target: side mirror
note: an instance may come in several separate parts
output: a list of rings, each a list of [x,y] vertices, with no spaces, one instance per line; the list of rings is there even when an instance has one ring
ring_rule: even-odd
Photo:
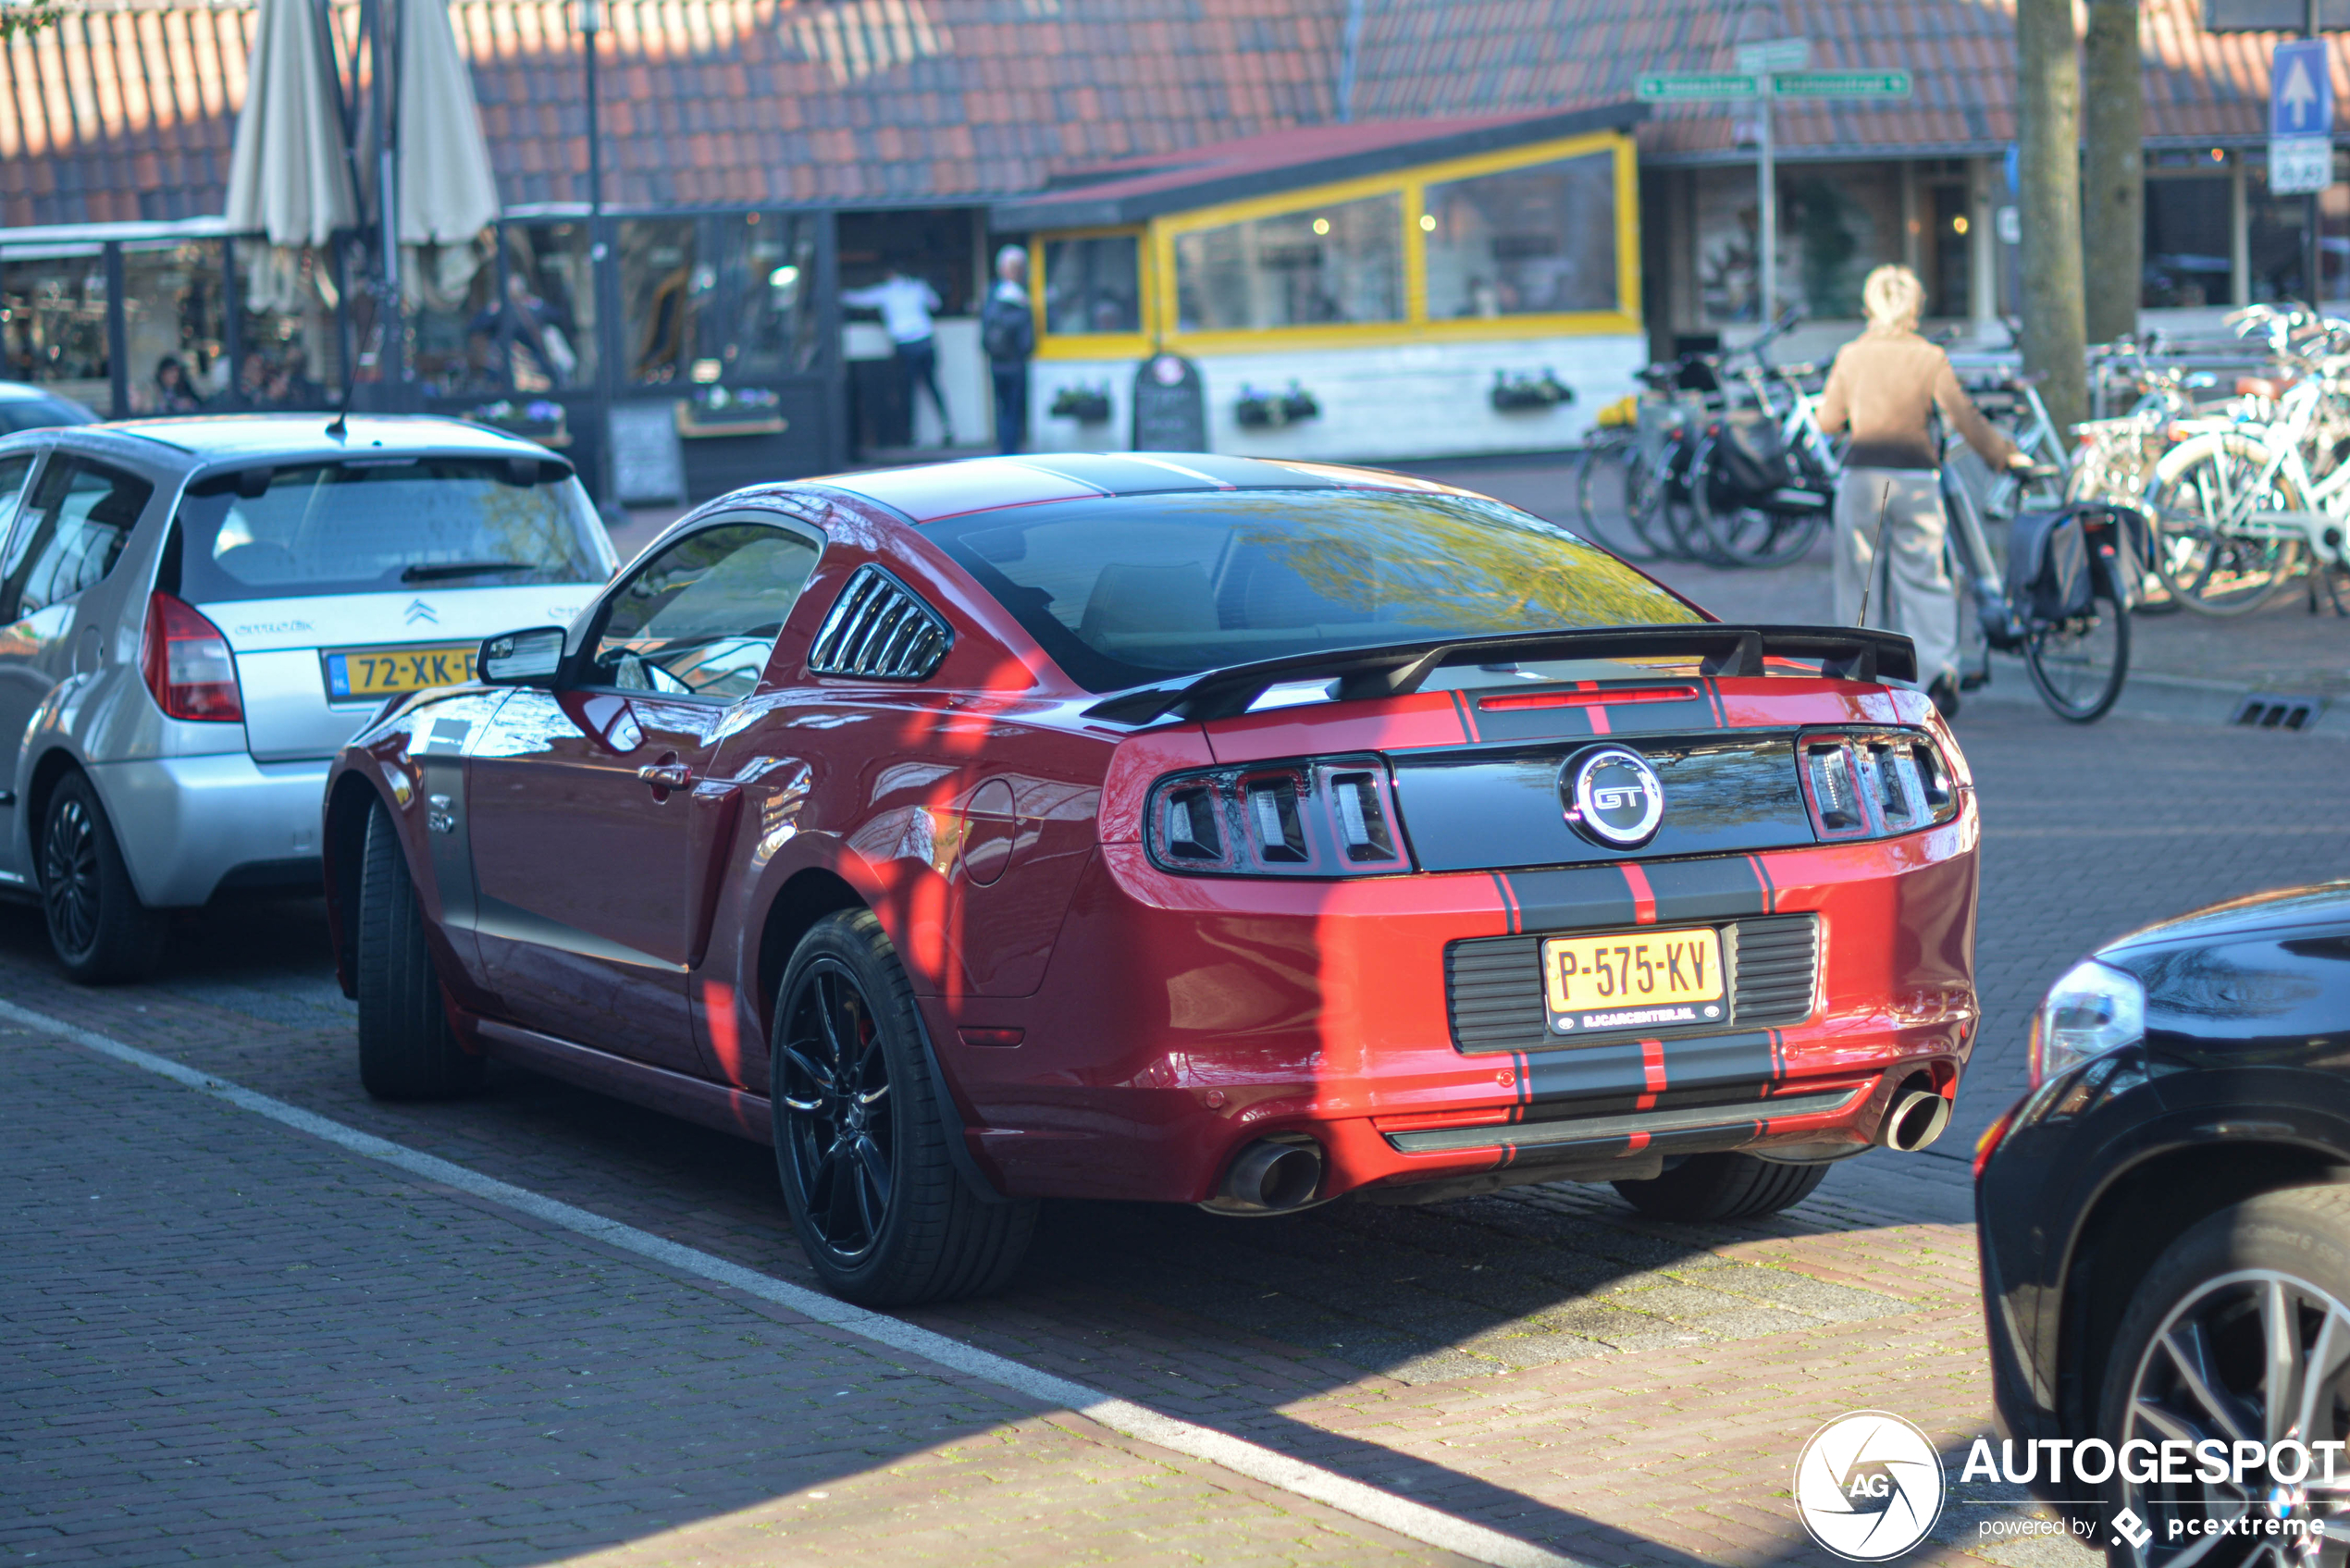
[[[562,666],[567,633],[563,627],[543,627],[496,635],[481,643],[476,661],[476,678],[485,684],[552,688]]]

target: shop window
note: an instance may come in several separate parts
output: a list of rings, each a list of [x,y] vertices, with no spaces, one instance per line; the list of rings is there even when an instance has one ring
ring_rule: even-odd
[[[485,313],[484,331],[496,338],[492,357],[503,357],[512,390],[531,395],[567,387],[593,385],[597,373],[594,288],[590,240],[585,223],[509,224],[503,232],[506,264],[505,309]]]
[[[474,396],[505,390],[510,373],[500,358],[501,331],[497,265],[489,230],[475,241],[407,249],[402,255],[402,293],[407,304],[408,367],[420,390],[427,397]]]
[[[2145,228],[2141,304],[2145,308],[2226,305],[2231,301],[2231,193],[2229,178],[2223,174],[2211,177],[2149,179],[2145,186]]]
[[[1043,245],[1045,332],[1057,337],[1138,333],[1142,328],[1139,241],[1132,235],[1048,241]]]
[[[218,241],[129,242],[123,246],[125,330],[130,412],[137,416],[198,414],[221,403],[231,384],[225,342],[226,302],[223,248]]]
[[[0,377],[36,384],[88,406],[102,416],[113,415],[105,265],[103,249],[93,245],[77,253],[0,263]]]
[[[2307,302],[2309,296],[2307,279],[2307,197],[2299,194],[2274,198],[2268,193],[2265,168],[2255,167],[2246,174],[2248,290],[2251,302]]]
[[[821,345],[815,300],[816,253],[815,221],[787,215],[751,213],[741,216],[706,220],[716,241],[716,312],[707,319],[721,330],[715,341],[703,341],[700,360],[718,359],[725,376],[755,378],[810,373],[816,367]]]
[[[1429,185],[1424,204],[1429,318],[1436,320],[1614,310],[1619,302],[1614,154],[1601,152],[1552,163]]]
[[[1404,318],[1402,194],[1384,193],[1356,200],[1325,204],[1178,235],[1174,241],[1181,329],[1189,333],[1399,321]]]
[[[328,406],[328,378],[335,375],[334,352],[338,331],[335,304],[341,298],[326,258],[315,251],[277,249],[256,238],[235,241],[231,259],[241,312],[239,324],[241,361],[234,373],[231,397],[238,406],[266,409],[322,409]]]
[[[632,384],[655,386],[690,382],[696,346],[696,315],[715,280],[715,271],[698,266],[696,220],[688,219],[625,220],[618,227],[619,262],[624,328],[625,378]]]

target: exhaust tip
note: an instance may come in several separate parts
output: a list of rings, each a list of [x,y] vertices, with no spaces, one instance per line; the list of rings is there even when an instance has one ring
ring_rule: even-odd
[[[1899,1093],[1879,1131],[1880,1143],[1897,1152],[1917,1152],[1933,1143],[1948,1126],[1950,1115],[1949,1101],[1929,1089],[1910,1088]]]
[[[1312,1203],[1322,1178],[1323,1157],[1319,1146],[1308,1141],[1287,1142],[1267,1139],[1244,1148],[1230,1168],[1217,1199],[1206,1205],[1221,1213],[1256,1215],[1280,1213],[1303,1207]]]

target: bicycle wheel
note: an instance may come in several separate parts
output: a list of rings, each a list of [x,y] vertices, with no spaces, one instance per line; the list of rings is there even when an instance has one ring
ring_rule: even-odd
[[[2165,457],[2149,495],[2157,528],[2153,564],[2163,584],[2183,607],[2213,617],[2236,616],[2259,609],[2285,586],[2300,562],[2300,541],[2243,536],[2229,520],[2244,510],[2246,493],[2257,485],[2267,460],[2262,445],[2249,438],[2227,432],[2193,440]],[[2271,477],[2251,501],[2252,510],[2299,511],[2304,503],[2289,481],[2281,475]]]
[[[1633,494],[1644,473],[1635,441],[1626,436],[1596,439],[1582,454],[1577,477],[1577,506],[1584,536],[1620,557],[1632,560],[1653,560],[1658,552],[1634,516]]]
[[[1709,496],[1713,484],[1712,470],[1716,442],[1710,435],[1698,442],[1688,456],[1685,481],[1680,488],[1686,500],[1679,508],[1668,508],[1667,518],[1674,529],[1676,544],[1688,559],[1720,567],[1735,567],[1742,563],[1719,541],[1709,517]]]
[[[2031,680],[2050,710],[2062,719],[2084,724],[2104,716],[2118,698],[2125,678],[2130,643],[2128,613],[2101,589],[2085,613],[2059,623],[2035,626],[2027,634],[2022,651]]]

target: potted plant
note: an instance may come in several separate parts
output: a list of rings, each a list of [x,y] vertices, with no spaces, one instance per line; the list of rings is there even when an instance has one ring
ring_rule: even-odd
[[[1095,425],[1107,423],[1113,412],[1107,382],[1097,386],[1071,385],[1059,388],[1049,408],[1050,415],[1072,419],[1081,425]]]
[[[1317,401],[1293,378],[1284,393],[1262,393],[1244,384],[1233,408],[1236,424],[1248,428],[1275,428],[1318,417],[1320,411]]]
[[[501,400],[471,409],[464,417],[470,421],[554,448],[569,444],[565,410],[562,404],[541,399],[520,402],[510,400]]]
[[[688,438],[779,433],[786,429],[788,422],[780,414],[780,397],[773,389],[758,387],[733,389],[715,383],[696,388],[691,396],[677,401],[675,417],[679,436]]]
[[[1521,376],[1512,377],[1498,368],[1489,396],[1491,406],[1498,411],[1543,411],[1574,401],[1573,390],[1558,380],[1551,368],[1545,366],[1538,378]]]

